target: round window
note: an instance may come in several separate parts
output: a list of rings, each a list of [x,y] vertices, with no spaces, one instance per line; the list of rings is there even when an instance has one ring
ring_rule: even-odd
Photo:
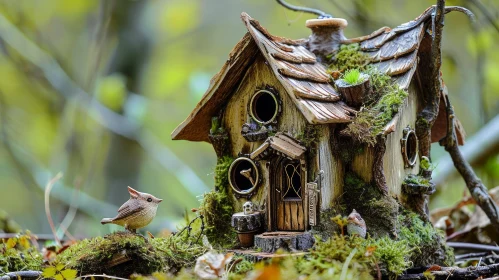
[[[257,185],[259,180],[259,175],[257,167],[255,163],[251,159],[243,157],[239,157],[231,165],[229,169],[229,182],[233,190],[237,193],[243,195],[251,193]]]
[[[407,127],[404,131],[404,135],[401,142],[402,146],[402,153],[406,168],[407,167],[413,167],[415,164],[417,160],[418,152],[418,140],[415,131]]]
[[[250,114],[253,119],[257,122],[261,124],[267,124],[275,120],[279,110],[279,104],[277,98],[274,93],[267,90],[260,90],[255,93],[251,99],[250,104]]]

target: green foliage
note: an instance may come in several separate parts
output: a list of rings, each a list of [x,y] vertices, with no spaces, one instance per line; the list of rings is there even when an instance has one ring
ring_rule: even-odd
[[[0,210],[0,231],[2,231],[8,233],[17,233],[21,232],[21,228],[19,224],[14,221],[8,214],[7,212],[1,209]]]
[[[234,212],[233,202],[229,196],[229,186],[228,171],[230,166],[233,161],[233,158],[226,156],[219,159],[215,169],[215,190],[204,194],[202,202],[200,207],[206,222],[206,236],[212,245],[222,247],[231,247],[237,238],[235,233],[230,224],[232,215]]]
[[[0,276],[4,273],[16,271],[29,270],[41,270],[43,259],[41,254],[31,244],[29,232],[25,234],[21,234],[16,237],[7,239],[8,240],[2,239],[0,246]]]
[[[358,69],[354,68],[355,69],[351,69],[347,70],[343,76],[343,80],[349,84],[351,85],[355,85],[361,82],[361,73]]]
[[[142,236],[126,232],[118,232],[102,237],[82,240],[67,249],[56,257],[55,263],[62,264],[67,268],[76,269],[81,274],[103,273],[123,277],[127,277],[133,273],[149,274],[156,271],[164,271],[177,272],[183,267],[193,266],[197,257],[206,252],[207,248],[199,243],[195,243],[194,236],[189,237],[173,235],[163,238],[156,238],[147,240]],[[124,258],[126,262],[120,263]]]
[[[97,93],[97,97],[100,102],[105,105],[109,108],[115,111],[120,111],[122,108],[125,102],[127,94],[126,83],[126,79],[123,75],[117,74],[112,74],[114,75],[107,76],[100,79],[98,86]]]
[[[42,275],[44,278],[48,278],[58,280],[71,280],[76,279],[77,274],[77,270],[72,269],[68,269],[62,264],[57,264],[59,265],[49,266],[44,269],[43,270]]]

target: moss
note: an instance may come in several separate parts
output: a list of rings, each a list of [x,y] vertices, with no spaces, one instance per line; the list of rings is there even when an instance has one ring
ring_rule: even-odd
[[[233,271],[234,274],[245,274],[253,270],[254,268],[254,263],[248,260],[243,258],[242,261],[239,262],[234,266]]]
[[[234,212],[234,208],[230,199],[227,194],[221,192],[214,191],[204,194],[201,206],[201,210],[206,222],[206,230],[205,228],[206,235],[211,244],[217,247],[226,248],[232,247],[237,239],[236,234],[230,224],[232,215]]]
[[[421,128],[425,130],[430,129],[430,125],[427,119],[423,117],[418,117],[418,119],[416,121],[416,127]]]
[[[430,180],[427,179],[420,175],[409,174],[404,180],[404,184],[412,184],[417,185],[430,186]]]
[[[312,234],[320,236],[324,240],[331,237],[336,233],[339,233],[341,230],[338,224],[332,220],[333,218],[339,215],[344,216],[349,215],[346,212],[346,206],[337,202],[333,202],[334,207],[325,210],[321,210],[320,213],[319,222],[316,226],[312,226]]]
[[[406,210],[398,217],[399,231],[398,233],[399,239],[407,241],[410,247],[414,248],[414,250],[409,257],[415,266],[424,266],[434,264],[449,266],[453,265],[454,261],[454,255],[452,249],[446,245],[443,232],[436,229],[428,222],[423,221],[417,214]]]
[[[316,154],[317,150],[317,145],[319,141],[319,128],[317,125],[313,125],[307,124],[304,129],[305,130],[294,137],[303,144],[302,145],[306,147],[308,151],[307,155],[308,153],[309,158],[313,158]]]
[[[228,173],[230,166],[234,160],[233,158],[228,156],[223,156],[225,157],[220,158],[217,160],[217,164],[215,167],[215,190],[225,193],[228,193],[229,182],[228,179]]]
[[[57,256],[55,263],[60,263],[65,265],[66,267],[78,270],[81,275],[90,274],[100,274],[104,273],[121,277],[129,277],[132,273],[149,274],[156,271],[168,272],[178,272],[181,268],[194,265],[196,258],[204,253],[208,249],[198,243],[191,244],[194,240],[190,237],[171,235],[165,238],[155,238],[147,241],[144,237],[134,234],[126,232],[117,232],[106,236],[83,240],[71,246],[62,253]]]
[[[349,124],[344,132],[360,142],[366,143],[372,146],[376,143],[376,137],[382,132],[385,127],[393,118],[408,95],[406,91],[402,89],[386,75],[379,72],[373,68],[369,68],[368,72],[374,93],[357,114],[353,122]]]
[[[354,209],[361,214],[365,221],[368,229],[368,233],[372,236],[376,238],[388,235],[394,235],[396,230],[399,205],[394,198],[385,195],[373,184],[364,182],[359,176],[352,172],[346,172],[344,179],[344,194],[343,196],[348,214]]]
[[[369,56],[364,53],[360,51],[360,47],[359,44],[350,44],[348,45],[341,45],[337,53],[330,57],[331,61],[329,68],[330,73],[337,71],[343,73],[349,69],[356,68],[362,71],[367,69],[369,62]]]
[[[401,241],[393,240],[388,237],[376,239],[369,237],[365,239],[355,236],[351,236],[333,235],[330,239],[323,241],[317,239],[315,247],[310,251],[310,256],[306,257],[306,261],[302,261],[299,265],[299,269],[302,273],[313,274],[317,271],[321,272],[335,267],[338,275],[347,259],[351,256],[350,268],[364,276],[367,276],[376,271],[376,264],[380,264],[385,267],[388,272],[393,275],[399,275],[410,266],[410,262],[407,258],[408,253],[411,251],[406,241]],[[365,278],[356,278],[360,280]]]
[[[365,149],[365,144],[345,136],[336,135],[332,138],[333,143],[331,145],[333,149],[333,154],[337,157],[342,160],[343,163],[348,164],[352,162],[357,155],[364,153]]]
[[[345,132],[357,140],[373,146],[376,142],[376,136],[381,133],[383,129],[398,111],[400,106],[408,95],[406,91],[402,89],[387,75],[379,71],[371,65],[369,65],[370,61],[369,57],[364,53],[360,51],[358,44],[341,45],[339,50],[332,58],[332,63],[329,67],[329,72],[334,79],[340,78],[338,73],[361,72],[366,72],[370,77],[370,82],[373,92],[364,103],[364,105],[358,113],[354,121],[348,125]]]
[[[215,168],[215,190],[204,194],[200,209],[205,219],[206,225],[206,235],[211,244],[217,247],[227,248],[232,246],[237,239],[236,234],[231,226],[231,218],[234,211],[233,203],[229,195],[229,186],[228,171],[233,159],[226,156],[227,157],[220,158]]]
[[[43,261],[42,255],[32,246],[29,233],[25,234],[21,234],[17,237],[6,239],[0,239],[3,241],[0,245],[0,276],[5,273],[9,272],[27,270],[41,270]]]

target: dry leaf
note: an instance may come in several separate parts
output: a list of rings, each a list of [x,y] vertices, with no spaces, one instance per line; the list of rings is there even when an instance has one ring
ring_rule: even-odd
[[[230,253],[225,255],[223,254],[219,254],[213,251],[211,251],[201,256],[197,259],[194,271],[199,278],[204,279],[217,279],[221,277],[225,274],[225,268],[227,264],[229,264],[232,259],[233,255],[234,254]]]

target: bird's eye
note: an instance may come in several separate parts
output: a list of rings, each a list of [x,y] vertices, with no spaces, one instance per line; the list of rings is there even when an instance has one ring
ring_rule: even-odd
[[[152,202],[152,198],[148,198],[147,200],[148,202]]]

